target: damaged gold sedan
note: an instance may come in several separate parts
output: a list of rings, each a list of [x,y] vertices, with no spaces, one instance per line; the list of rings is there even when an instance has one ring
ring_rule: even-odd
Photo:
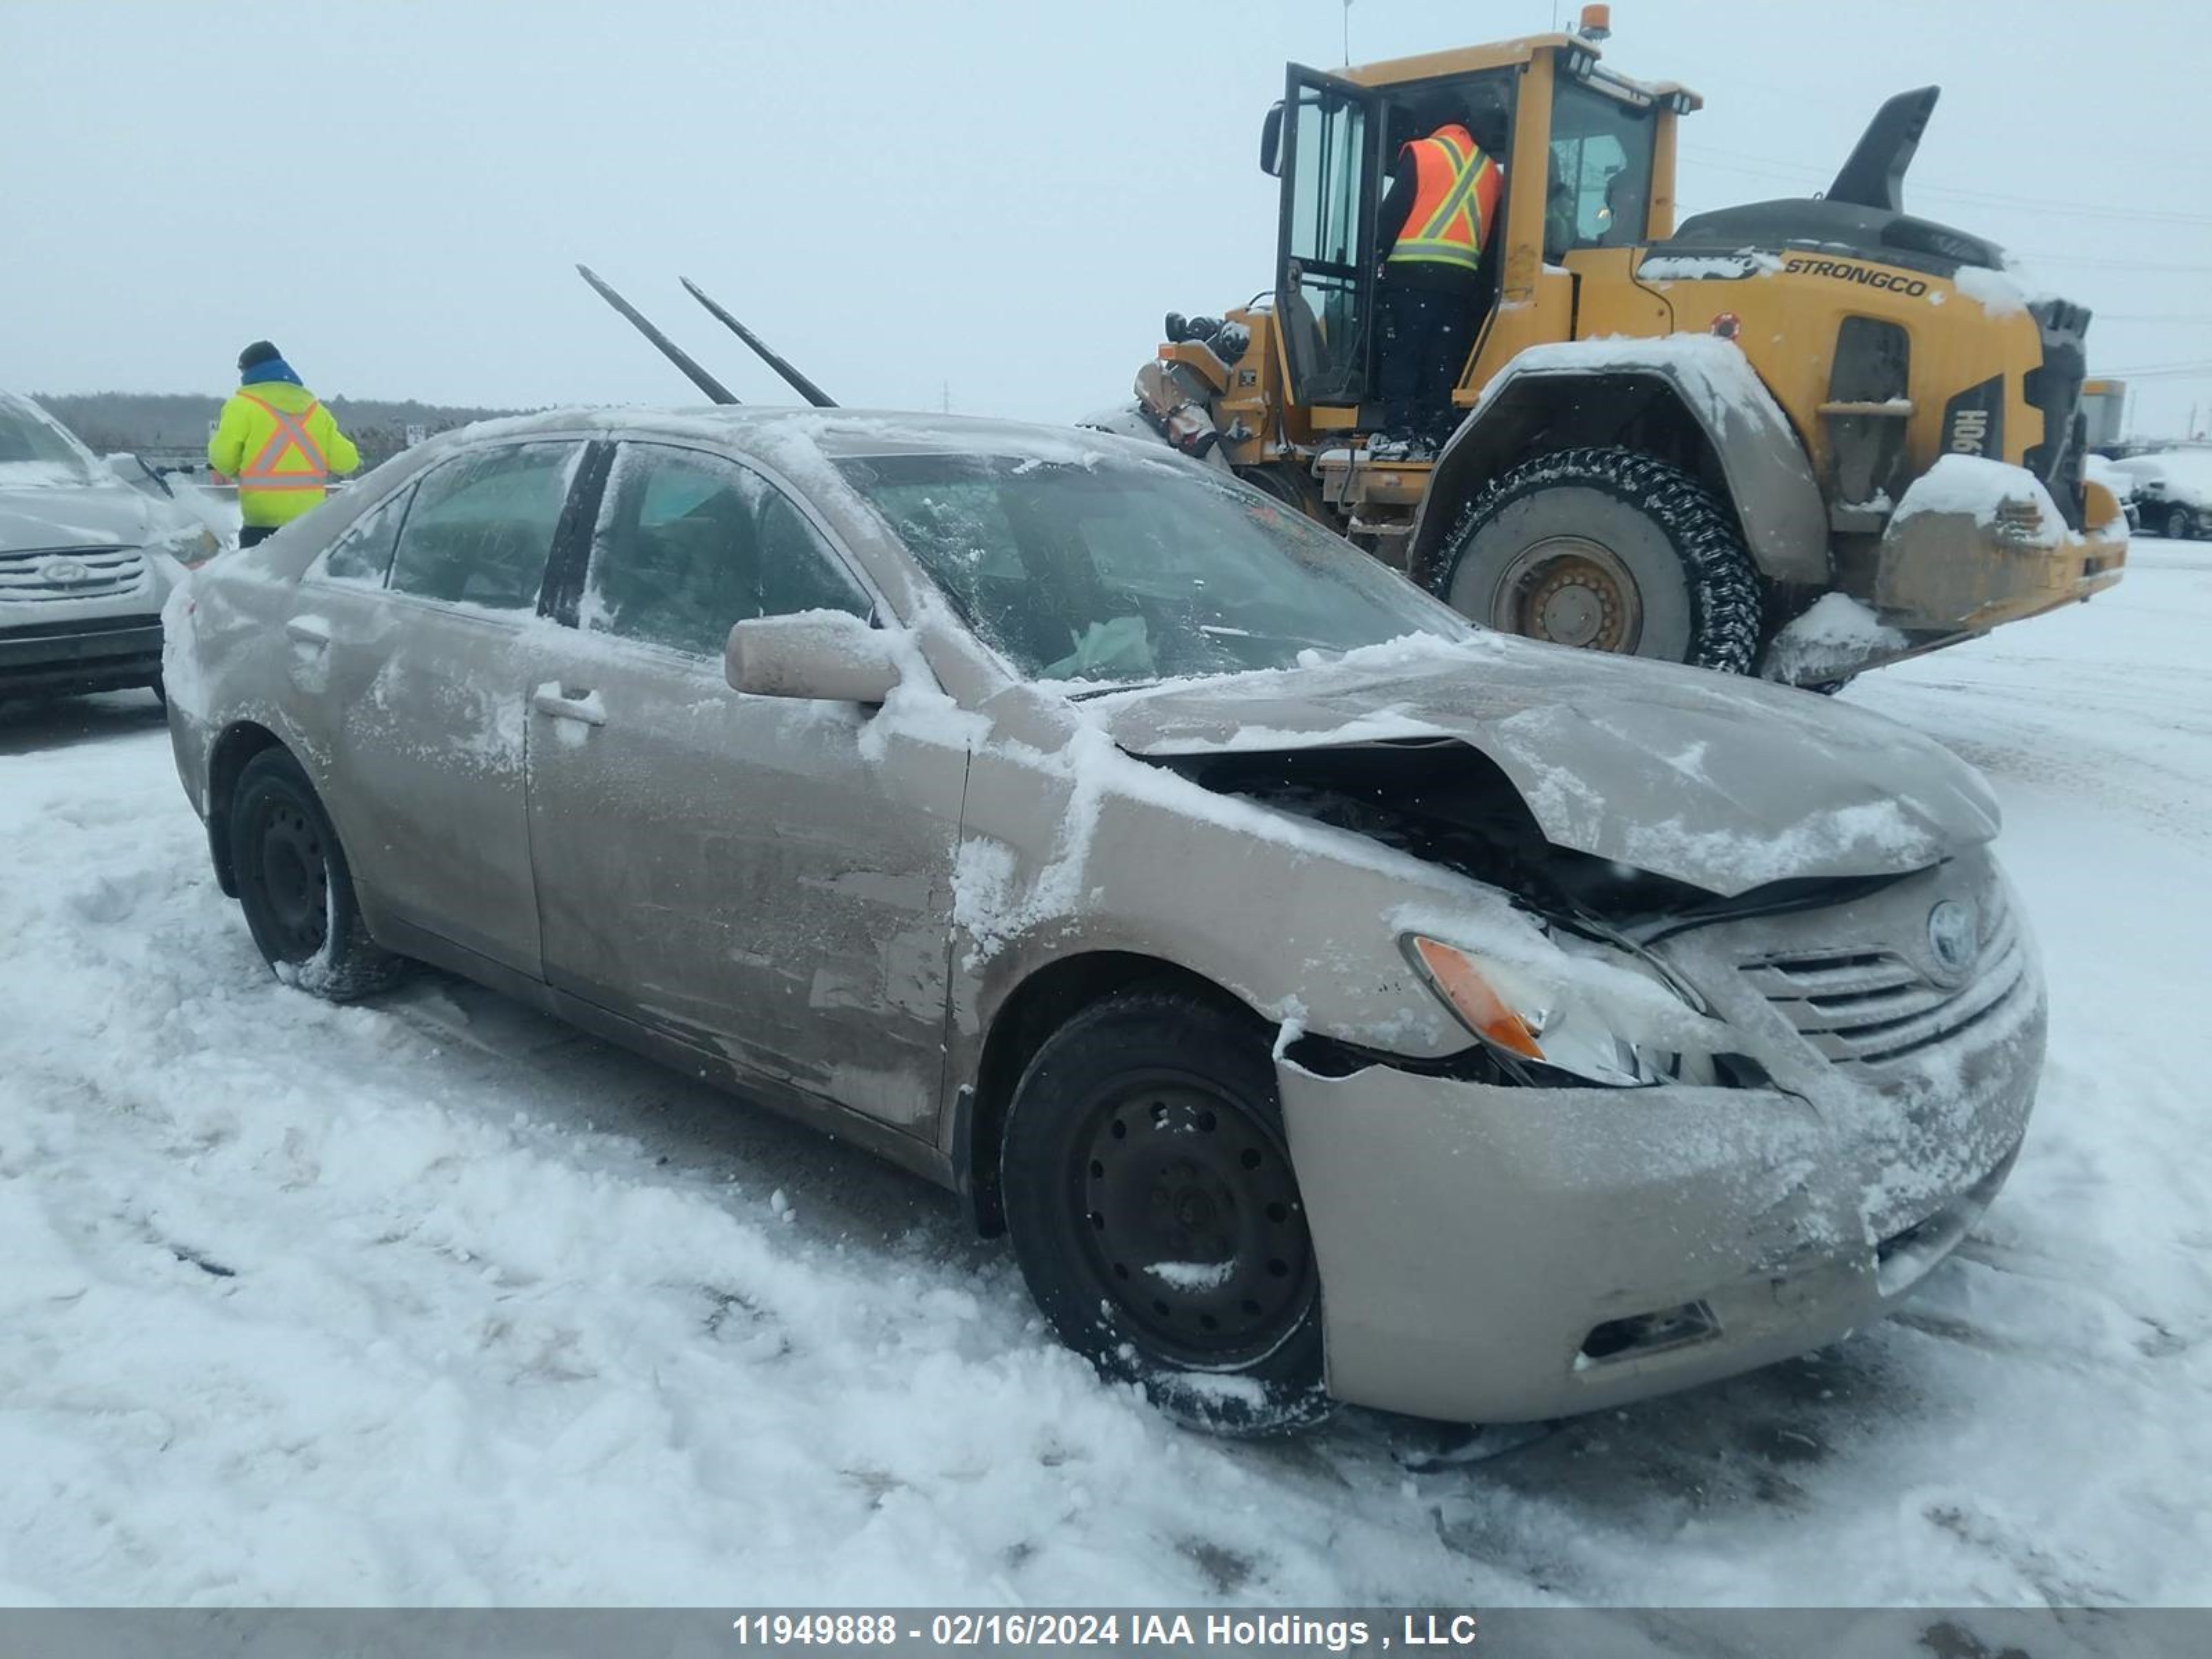
[[[960,1194],[986,1231],[1007,1231],[1031,1291],[1066,1343],[1191,1421],[1242,1432],[1296,1427],[1343,1401],[1454,1420],[1522,1420],[1611,1406],[1800,1353],[1883,1314],[1961,1240],[2015,1157],[2041,1066],[2045,1005],[2031,939],[1990,854],[1995,804],[1972,769],[1900,727],[1800,693],[1671,665],[1573,652],[1485,632],[1291,511],[1194,464],[1108,436],[927,416],[558,411],[435,440],[260,546],[200,572],[170,605],[167,679],[175,755],[222,879],[278,975],[321,995],[362,996],[416,959],[458,972],[871,1147]]]

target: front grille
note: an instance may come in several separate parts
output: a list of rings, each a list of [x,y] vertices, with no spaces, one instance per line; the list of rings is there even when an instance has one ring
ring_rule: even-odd
[[[2068,525],[2077,531],[2083,526],[2083,480],[2086,424],[2080,416],[2080,396],[2086,369],[2085,335],[2090,315],[2087,309],[2057,299],[2037,301],[2029,309],[2040,331],[2043,362],[2024,377],[2023,396],[2043,414],[2044,440],[2026,453],[2023,464],[2045,484]]]
[[[2008,909],[1989,916],[1989,930],[1973,970],[1963,984],[1944,985],[1902,954],[1887,950],[1761,957],[1741,964],[1747,980],[1818,1052],[1839,1065],[1878,1068],[1953,1038],[1998,1012],[2027,983],[2027,960],[2019,927]]]
[[[147,580],[147,568],[141,551],[134,548],[106,546],[0,552],[0,602],[44,602],[117,596],[136,592]]]

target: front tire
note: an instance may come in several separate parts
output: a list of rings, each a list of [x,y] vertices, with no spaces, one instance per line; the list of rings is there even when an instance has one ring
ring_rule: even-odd
[[[361,917],[346,860],[337,836],[306,775],[288,753],[271,748],[252,757],[242,769],[233,793],[229,818],[232,864],[241,906],[256,945],[278,979],[329,1000],[343,1003],[386,988],[398,977],[404,963],[373,943]]]
[[[1471,501],[1446,541],[1437,589],[1460,613],[1490,627],[1560,644],[1655,658],[1733,673],[1748,673],[1755,659],[1761,630],[1761,602],[1757,573],[1738,528],[1714,497],[1686,471],[1647,455],[1622,448],[1583,448],[1541,456],[1496,477]]]
[[[2166,520],[2165,532],[2168,538],[2178,541],[2190,539],[2192,532],[2192,521],[2190,514],[2184,508],[2177,507],[2171,510]]]
[[[1283,1126],[1265,1028],[1249,1015],[1168,988],[1121,992],[1082,1012],[1042,1044],[1015,1089],[1000,1161],[1007,1225],[1027,1285],[1057,1334],[1109,1380],[1137,1382],[1154,1403],[1187,1425],[1243,1436],[1289,1432],[1321,1421],[1332,1408],[1323,1388],[1319,1273]]]

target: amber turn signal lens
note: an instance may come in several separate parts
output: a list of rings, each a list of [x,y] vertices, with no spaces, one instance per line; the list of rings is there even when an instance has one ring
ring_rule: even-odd
[[[1413,940],[1415,952],[1433,981],[1464,1020],[1481,1037],[1500,1049],[1530,1060],[1543,1060],[1544,1054],[1525,1020],[1500,998],[1467,956],[1455,949],[1422,936]]]

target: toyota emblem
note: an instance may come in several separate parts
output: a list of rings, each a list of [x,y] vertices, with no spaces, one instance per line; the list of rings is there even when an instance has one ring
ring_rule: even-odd
[[[1946,975],[1955,978],[1964,975],[1972,966],[1980,949],[1978,919],[1972,905],[1954,899],[1939,902],[1929,913],[1927,923],[1929,944],[1936,964]]]

